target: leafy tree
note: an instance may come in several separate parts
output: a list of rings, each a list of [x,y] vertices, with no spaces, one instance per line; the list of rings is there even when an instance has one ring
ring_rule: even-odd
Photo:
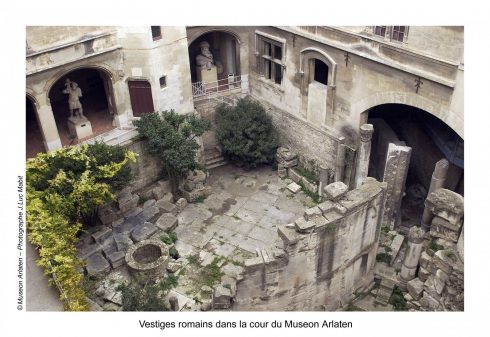
[[[135,155],[131,152],[101,144],[65,148],[46,154],[41,153],[35,158],[28,160],[26,165],[27,215],[28,240],[39,248],[40,257],[38,264],[45,268],[45,274],[49,276],[56,275],[56,281],[61,291],[60,297],[64,302],[67,310],[78,311],[88,309],[83,288],[81,284],[83,277],[79,270],[83,263],[78,259],[75,244],[78,240],[77,234],[82,227],[82,221],[100,205],[114,198],[113,192],[123,186],[124,179],[128,179],[130,175],[128,171],[130,162],[135,160]]]
[[[236,106],[228,106],[224,104],[218,106],[216,110],[217,132],[218,139],[223,149],[224,155],[233,161],[248,167],[255,167],[260,164],[271,163],[273,162],[278,145],[279,145],[277,136],[272,124],[271,118],[266,114],[263,106],[258,102],[248,98],[239,99]]]
[[[200,148],[195,138],[202,135],[206,130],[210,129],[211,125],[209,121],[202,119],[194,114],[181,115],[172,110],[159,113],[152,113],[144,115],[140,120],[134,122],[140,135],[148,140],[148,152],[160,158],[164,169],[169,177],[172,193],[175,200],[179,195],[178,185],[180,181],[186,173],[202,167],[196,160],[196,152]]]

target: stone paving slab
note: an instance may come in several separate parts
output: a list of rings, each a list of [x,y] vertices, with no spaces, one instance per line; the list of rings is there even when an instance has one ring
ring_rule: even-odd
[[[259,202],[268,204],[272,204],[277,200],[278,196],[262,191],[258,191],[250,197],[253,200],[259,201]]]
[[[255,223],[259,222],[265,212],[266,211],[261,211],[257,212],[243,208],[238,211],[235,215],[241,219],[248,222]]]

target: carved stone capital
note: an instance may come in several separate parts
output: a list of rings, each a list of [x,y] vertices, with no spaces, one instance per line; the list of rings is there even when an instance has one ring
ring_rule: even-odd
[[[372,135],[374,131],[373,125],[371,124],[363,124],[360,128],[359,130],[360,136],[362,142],[367,142],[371,141]]]

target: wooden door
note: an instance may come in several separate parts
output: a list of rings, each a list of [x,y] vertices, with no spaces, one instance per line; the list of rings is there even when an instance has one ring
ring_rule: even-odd
[[[133,116],[140,116],[145,113],[154,112],[154,108],[151,90],[151,84],[147,81],[129,81],[128,84],[130,96],[131,104],[133,112]]]

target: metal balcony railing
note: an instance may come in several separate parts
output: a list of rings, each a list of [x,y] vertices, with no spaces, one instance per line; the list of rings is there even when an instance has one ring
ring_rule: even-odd
[[[205,82],[201,81],[192,83],[192,93],[194,98],[204,98],[207,96],[215,95],[217,93],[225,93],[231,91],[244,91],[247,89],[243,86],[248,86],[248,75],[231,75],[226,78],[211,82]]]

